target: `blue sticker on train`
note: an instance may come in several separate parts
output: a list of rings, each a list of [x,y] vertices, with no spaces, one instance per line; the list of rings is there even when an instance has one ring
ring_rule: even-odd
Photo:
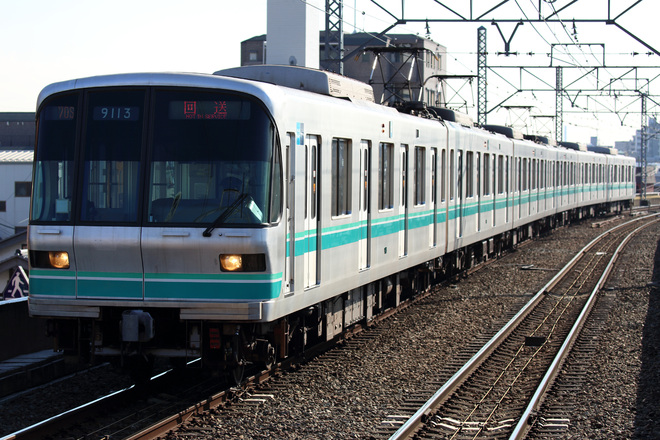
[[[297,123],[296,126],[296,145],[304,145],[304,123]]]

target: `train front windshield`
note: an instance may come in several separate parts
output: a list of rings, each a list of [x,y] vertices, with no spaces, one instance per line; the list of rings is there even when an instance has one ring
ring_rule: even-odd
[[[58,223],[162,226],[173,225],[202,226],[219,222],[224,226],[241,226],[266,224],[277,220],[280,214],[281,172],[276,146],[275,128],[263,107],[251,97],[219,91],[207,91],[184,89],[106,88],[52,96],[39,109],[34,187],[31,217],[33,223]]]

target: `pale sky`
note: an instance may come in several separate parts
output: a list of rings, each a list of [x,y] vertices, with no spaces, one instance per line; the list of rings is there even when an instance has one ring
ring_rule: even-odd
[[[0,5],[0,60],[0,112],[34,111],[38,94],[47,84],[68,79],[119,72],[174,71],[210,73],[240,64],[240,41],[266,33],[266,0],[131,0],[98,1],[90,0],[4,0]],[[565,11],[558,14],[567,29],[540,24],[527,24],[518,28],[511,42],[511,50],[521,54],[514,57],[497,56],[505,47],[496,27],[485,23],[440,24],[430,22],[431,39],[448,48],[448,74],[476,75],[477,28],[482,25],[488,30],[488,65],[549,65],[550,43],[604,43],[607,66],[645,64],[660,67],[660,56],[632,55],[633,51],[642,54],[650,51],[614,25],[580,23],[572,24],[569,18],[605,18],[609,6],[612,19],[634,4],[635,0],[581,0],[570,6],[570,0],[511,0],[486,18],[538,17],[537,6],[542,5],[541,15],[546,16],[568,5]],[[588,110],[583,114],[564,114],[568,140],[588,142],[590,136],[599,136],[602,144],[613,144],[615,140],[629,140],[640,125],[640,115],[630,115],[621,123],[621,117],[591,113],[596,104],[580,101],[578,96],[575,104]],[[458,13],[466,18],[470,13],[468,0],[379,0],[378,3],[400,19],[402,2],[406,5],[405,18],[456,18]],[[660,51],[660,34],[657,30],[660,7],[655,0],[642,0],[616,21],[655,49]],[[363,30],[378,33],[393,23],[394,19],[370,0],[344,0],[344,31]],[[489,108],[512,94],[519,77],[519,71],[506,69],[500,74],[488,73]],[[539,93],[517,96],[508,103],[534,105],[536,114],[554,114],[555,94]],[[604,56],[598,46],[574,46],[567,63],[592,65]],[[476,83],[463,87],[460,94],[476,117]],[[424,23],[409,23],[392,28],[391,33],[427,33]],[[478,15],[499,4],[502,0],[472,0],[473,14]],[[505,110],[490,113],[488,123],[512,123],[511,116]],[[623,100],[607,104],[613,109],[640,108],[641,103]],[[648,69],[639,73],[640,79],[654,79],[660,71]],[[505,23],[500,26],[506,39],[510,37],[515,24]],[[555,73],[547,68],[542,79],[554,86]],[[585,73],[565,73],[564,84],[570,83]],[[602,80],[587,74],[587,82],[602,88]],[[635,85],[627,78],[618,86],[634,89]],[[615,77],[625,74],[623,70],[611,69],[606,72]],[[650,114],[659,112],[652,100],[647,104]],[[651,95],[660,93],[651,81]],[[563,110],[571,110],[571,103],[566,99]],[[323,7],[323,0],[306,0]]]

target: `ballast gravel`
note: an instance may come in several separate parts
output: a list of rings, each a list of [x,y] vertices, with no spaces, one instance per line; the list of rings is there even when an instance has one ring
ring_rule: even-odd
[[[594,228],[591,220],[555,231],[550,235],[538,239],[455,284],[443,287],[419,303],[407,309],[351,342],[304,365],[298,370],[278,378],[232,405],[214,410],[193,420],[168,435],[166,439],[375,439],[376,429],[382,421],[394,417],[399,406],[417,390],[427,388],[429,381],[471,341],[493,326],[502,324],[588,242],[607,228],[630,217],[625,216],[601,228]],[[616,297],[607,328],[601,338],[599,354],[593,360],[588,383],[576,396],[579,403],[566,431],[553,438],[580,439],[650,439],[660,431],[660,285],[660,252],[657,247],[660,228],[656,223],[630,243],[625,254],[619,261],[608,285]]]

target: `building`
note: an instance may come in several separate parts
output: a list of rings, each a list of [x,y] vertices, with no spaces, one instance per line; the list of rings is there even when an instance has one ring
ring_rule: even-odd
[[[241,66],[260,65],[266,64],[266,34],[253,37],[247,40],[241,42]]]
[[[4,300],[1,293],[18,268],[21,267],[26,274],[29,271],[27,255],[27,232],[25,231],[4,239],[0,239],[0,301]]]
[[[0,150],[0,241],[27,230],[31,190],[33,150]]]
[[[656,163],[660,162],[660,125],[656,118],[649,118],[646,131],[647,139],[647,163]],[[638,162],[641,162],[641,130],[637,130],[632,140],[621,144],[617,143],[617,147],[620,152],[624,152],[628,155],[637,158]]]
[[[35,133],[35,113],[31,112],[4,112],[0,114],[0,150],[15,150],[34,149]]]
[[[411,34],[388,34],[378,38],[369,33],[344,34],[344,54],[356,53],[344,62],[344,75],[372,85],[376,102],[391,104],[397,101],[423,101],[430,106],[443,106],[446,100],[445,88],[442,81],[436,76],[446,74],[446,48],[429,39]],[[267,35],[260,35],[241,42],[241,66],[265,64],[267,59]],[[324,33],[320,32],[319,37],[319,53],[324,54]]]
[[[0,150],[0,289],[4,288],[7,282],[20,265],[27,273],[28,265],[25,250],[27,246],[27,229],[30,203],[33,154],[31,149],[25,150]]]

